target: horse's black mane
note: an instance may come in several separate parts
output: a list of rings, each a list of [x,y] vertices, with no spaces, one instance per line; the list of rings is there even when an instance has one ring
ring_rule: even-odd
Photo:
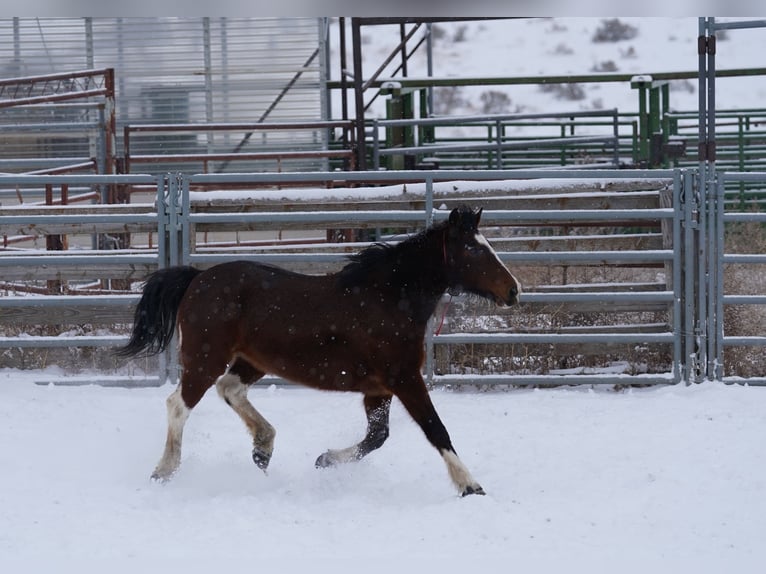
[[[346,287],[363,282],[369,276],[371,272],[385,266],[393,268],[406,262],[407,255],[413,252],[413,247],[420,247],[424,245],[428,236],[439,230],[444,229],[447,225],[447,221],[434,225],[416,234],[397,244],[379,242],[372,245],[355,254],[348,256],[349,263],[343,267],[338,276],[342,286]]]

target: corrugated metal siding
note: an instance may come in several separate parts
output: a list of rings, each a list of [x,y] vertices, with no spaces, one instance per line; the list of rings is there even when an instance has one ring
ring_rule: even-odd
[[[321,59],[318,55],[306,63],[320,46],[320,18],[1,18],[0,23],[0,61],[5,63],[1,69],[5,78],[109,67],[115,68],[118,155],[122,153],[122,128],[125,124],[161,123],[289,121],[323,119]],[[131,139],[132,153],[229,153],[244,137],[245,133],[146,136]],[[326,144],[324,134],[312,132],[255,135],[241,151],[257,151],[283,148],[298,149],[322,149]],[[54,156],[72,156],[88,152],[86,138],[76,145],[71,140],[58,145],[49,140],[46,149]],[[32,117],[30,111],[0,112],[4,123]],[[281,91],[300,71],[304,71],[280,102],[270,110]],[[269,166],[232,164],[229,170],[242,171],[244,167],[263,169]]]

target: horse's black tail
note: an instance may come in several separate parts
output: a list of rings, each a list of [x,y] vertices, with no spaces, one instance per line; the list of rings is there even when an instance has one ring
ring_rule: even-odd
[[[178,266],[159,270],[149,276],[144,286],[142,295],[135,309],[133,330],[129,342],[115,352],[118,356],[129,357],[144,352],[148,355],[156,354],[164,350],[171,341],[175,329],[178,309],[182,298],[191,282],[202,271],[188,266]]]

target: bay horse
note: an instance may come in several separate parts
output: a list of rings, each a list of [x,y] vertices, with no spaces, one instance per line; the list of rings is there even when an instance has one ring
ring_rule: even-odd
[[[377,243],[350,257],[350,262],[337,273],[308,276],[257,262],[237,261],[219,264],[203,271],[186,265],[159,270],[148,277],[135,311],[134,325],[128,344],[117,352],[124,356],[158,353],[167,347],[177,329],[181,371],[179,385],[167,399],[168,427],[165,450],[151,478],[166,482],[180,466],[183,427],[191,411],[212,385],[244,422],[253,440],[252,459],[265,472],[274,448],[275,429],[248,401],[247,388],[268,373],[317,389],[361,392],[367,417],[367,433],[357,445],[326,452],[315,461],[318,468],[358,460],[383,445],[389,434],[389,410],[393,396],[397,397],[445,461],[450,477],[462,496],[485,492],[460,460],[430,398],[421,371],[425,356],[424,342],[428,321],[445,291],[473,293],[506,307],[517,303],[521,287],[478,229],[482,211],[462,206],[451,211],[447,219],[397,244]]]

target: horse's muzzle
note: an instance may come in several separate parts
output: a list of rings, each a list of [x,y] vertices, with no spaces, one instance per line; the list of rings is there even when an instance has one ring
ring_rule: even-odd
[[[511,306],[518,303],[519,291],[518,287],[515,286],[510,288],[508,292],[504,295],[495,295],[494,297],[495,303],[499,306],[505,306],[503,307]]]
[[[519,289],[516,285],[509,290],[507,302],[506,304],[509,306],[519,303]]]

